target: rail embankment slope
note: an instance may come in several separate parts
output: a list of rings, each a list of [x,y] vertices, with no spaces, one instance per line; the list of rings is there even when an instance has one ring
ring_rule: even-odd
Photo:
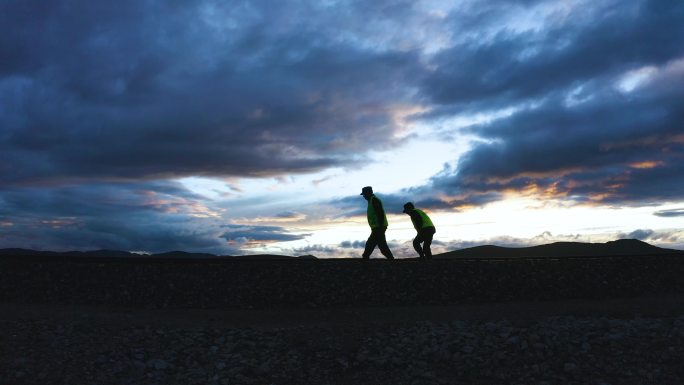
[[[106,305],[154,308],[293,308],[415,306],[551,300],[620,298],[684,293],[684,255],[675,253],[653,253],[642,255],[628,255],[492,258],[443,258],[425,262],[417,260],[372,260],[312,259],[270,260],[127,258],[60,258],[0,257],[0,301],[12,303],[41,303],[75,305]]]

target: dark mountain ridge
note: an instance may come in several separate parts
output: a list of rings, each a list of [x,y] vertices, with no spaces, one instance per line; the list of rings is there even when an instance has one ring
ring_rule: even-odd
[[[560,242],[528,247],[519,247],[515,248],[490,245],[479,246],[457,250],[435,255],[436,258],[505,258],[528,257],[565,257],[588,256],[620,256],[677,253],[682,253],[682,250],[661,248],[636,239],[622,239],[603,243]]]
[[[242,260],[246,259],[253,260],[272,260],[295,259],[316,259],[312,255],[307,255],[295,257],[291,256],[263,254],[234,256],[226,255],[218,255],[207,253],[196,253],[181,251],[175,251],[153,254],[143,254],[117,250],[70,251],[62,252],[37,250],[17,248],[7,248],[5,249],[0,249],[0,256],[5,257],[69,258],[86,259],[125,259],[148,260],[208,260],[229,259]]]
[[[534,257],[598,256],[620,256],[677,253],[684,253],[681,250],[662,248],[634,239],[622,239],[603,243],[558,242],[542,245],[527,247],[506,247],[491,245],[485,245],[451,251],[435,255],[435,258],[444,259],[471,258],[501,258]],[[0,257],[32,257],[44,259],[59,258],[94,259],[100,260],[109,259],[162,260],[311,260],[317,259],[314,255],[291,256],[266,254],[233,256],[175,251],[153,254],[142,254],[116,250],[72,251],[64,252],[44,251],[16,248],[0,249]]]

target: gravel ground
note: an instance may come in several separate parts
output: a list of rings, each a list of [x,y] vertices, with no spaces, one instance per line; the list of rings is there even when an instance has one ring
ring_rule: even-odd
[[[75,319],[71,321],[43,319],[1,321],[0,377],[3,384],[346,384],[613,384],[681,384],[684,377],[684,317],[639,318],[577,317],[545,317],[538,320],[454,320],[446,322],[414,322],[397,325],[369,323],[334,327],[312,326],[260,329],[251,328],[189,327],[127,325],[115,326]]]
[[[314,261],[273,261],[217,263],[177,262],[41,262],[8,258],[0,260],[0,385],[43,384],[120,384],[124,385],[169,384],[317,384],[683,384],[684,373],[684,257],[652,257],[487,261]],[[647,307],[636,298],[653,298],[655,302],[667,297],[675,299],[652,312],[633,311]],[[599,301],[588,311],[562,312],[570,301]],[[539,301],[554,304],[554,310],[527,317]],[[613,300],[622,298],[634,306],[620,310]],[[214,312],[231,312],[226,323]],[[531,301],[532,307],[515,306],[522,301]],[[175,314],[186,312],[184,319],[175,319]],[[351,308],[367,309],[356,312],[341,310]],[[443,311],[457,305],[459,311]],[[485,319],[471,316],[479,311]]]

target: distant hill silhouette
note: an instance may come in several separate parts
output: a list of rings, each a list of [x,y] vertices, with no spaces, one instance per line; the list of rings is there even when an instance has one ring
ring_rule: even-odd
[[[5,249],[0,249],[0,255],[5,256],[35,256],[48,257],[55,256],[88,257],[111,258],[135,257],[140,255],[125,251],[113,250],[76,251],[62,252],[33,250],[29,249],[15,248],[9,248]]]
[[[149,256],[157,258],[183,259],[188,258],[197,258],[201,259],[208,258],[219,258],[219,256],[213,254],[205,253],[193,253],[181,251],[171,251],[169,252],[161,253],[149,255]]]
[[[280,260],[303,259],[318,259],[314,256],[310,255],[297,256],[297,257],[281,255],[262,254],[252,255],[231,256],[227,255],[218,255],[207,253],[195,253],[180,251],[175,251],[153,254],[142,254],[116,250],[74,251],[63,252],[45,251],[17,248],[8,248],[4,249],[0,249],[0,256],[7,257],[35,257],[43,259],[58,258],[127,259],[182,260],[194,260],[217,259],[240,260]]]
[[[640,255],[672,253],[683,253],[684,251],[657,247],[635,239],[624,239],[603,243],[557,242],[538,246],[514,248],[491,245],[486,245],[462,249],[434,255],[435,258],[444,259],[471,258],[500,258],[533,257],[597,256]],[[124,251],[108,250],[58,252],[50,251],[40,251],[17,248],[0,249],[0,257],[32,257],[42,259],[59,258],[92,259],[102,260],[106,259],[147,260],[251,260],[313,260],[317,259],[314,255],[291,256],[266,254],[233,256],[223,256],[206,253],[194,253],[179,251],[173,251],[155,254],[141,254]]]
[[[281,255],[262,254],[258,255],[253,255],[235,256],[231,259],[244,260],[280,260],[301,259],[318,259],[314,256],[310,255],[306,255],[294,257]]]
[[[610,256],[660,254],[667,253],[683,253],[680,250],[661,248],[636,239],[623,239],[604,243],[558,242],[537,246],[513,248],[488,245],[474,247],[457,250],[435,255],[436,258],[500,258],[531,257],[555,257],[578,256]]]

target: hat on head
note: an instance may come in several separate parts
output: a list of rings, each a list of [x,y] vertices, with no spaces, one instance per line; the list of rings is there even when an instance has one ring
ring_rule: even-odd
[[[373,194],[373,190],[371,186],[367,186],[362,188],[362,191],[360,195],[371,194]]]
[[[412,202],[408,202],[404,204],[403,214],[404,213],[408,213],[410,211],[415,209],[415,208]]]

